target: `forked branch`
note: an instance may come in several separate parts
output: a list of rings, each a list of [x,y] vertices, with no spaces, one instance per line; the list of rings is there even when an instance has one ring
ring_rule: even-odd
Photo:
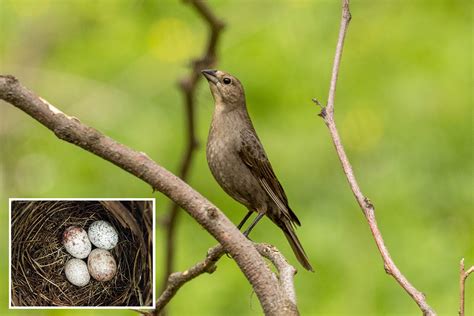
[[[368,198],[364,196],[356,180],[353,170],[341,141],[334,118],[334,111],[335,95],[344,42],[351,17],[349,6],[349,0],[342,0],[342,13],[338,38],[334,60],[328,98],[327,105],[321,109],[320,115],[323,119],[328,128],[339,159],[348,182],[353,193],[368,222],[371,231],[383,260],[386,273],[392,276],[412,298],[420,308],[424,315],[436,315],[434,311],[427,303],[424,294],[416,289],[400,271],[393,261],[387,248],[384,243],[382,235],[377,225],[375,214],[375,208],[372,202]],[[319,105],[318,100],[312,100]]]
[[[224,249],[220,244],[209,249],[205,259],[183,272],[176,272],[171,274],[168,279],[167,286],[157,300],[155,314],[159,314],[184,284],[204,273],[213,273],[216,269],[216,263],[225,253]],[[296,269],[288,263],[284,257],[276,248],[271,245],[262,243],[254,243],[255,247],[260,255],[268,259],[274,265],[278,272],[278,276],[275,275],[275,278],[278,282],[280,288],[288,300],[291,301],[295,308],[292,313],[297,314],[296,303],[296,294],[294,286],[294,276],[296,273]]]

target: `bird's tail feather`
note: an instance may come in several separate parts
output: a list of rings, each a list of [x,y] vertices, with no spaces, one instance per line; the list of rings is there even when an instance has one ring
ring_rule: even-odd
[[[296,257],[303,267],[308,270],[314,272],[314,271],[302,246],[293,228],[290,223],[284,223],[281,227],[294,253]]]

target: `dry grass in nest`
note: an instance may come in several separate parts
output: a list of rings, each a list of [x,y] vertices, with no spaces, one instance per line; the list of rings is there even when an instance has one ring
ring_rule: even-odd
[[[12,201],[12,243],[11,250],[12,306],[152,306],[152,261],[152,243],[153,239],[152,224],[152,203],[148,201]],[[118,233],[119,243],[111,251],[117,263],[117,274],[111,281],[100,282],[93,279],[84,287],[73,286],[66,278],[64,271],[65,263],[73,257],[67,253],[62,244],[62,234],[67,227],[74,225],[87,229],[92,222],[98,220],[106,220],[113,224]]]

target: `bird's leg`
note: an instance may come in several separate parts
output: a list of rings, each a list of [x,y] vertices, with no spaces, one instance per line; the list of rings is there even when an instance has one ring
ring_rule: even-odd
[[[237,227],[240,230],[245,223],[252,214],[254,212],[250,210],[244,217],[241,221]],[[226,252],[227,257],[231,258],[231,256],[227,253]],[[247,238],[247,235],[246,236]]]
[[[258,213],[257,217],[254,220],[251,224],[243,234],[244,234],[244,236],[248,237],[248,236],[251,231],[260,220],[265,214],[266,213]]]
[[[248,212],[242,220],[237,227],[240,230],[245,223],[251,215],[253,211],[248,211]]]

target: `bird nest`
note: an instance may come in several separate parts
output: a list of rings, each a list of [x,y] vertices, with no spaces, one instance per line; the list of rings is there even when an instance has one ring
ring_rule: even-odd
[[[14,200],[11,207],[11,306],[152,306],[153,281],[153,247],[152,215],[153,209],[151,201],[24,201]],[[97,220],[109,221],[117,229],[119,240],[117,246],[110,250],[117,263],[117,273],[111,281],[101,282],[91,279],[87,286],[79,287],[72,284],[66,279],[64,270],[66,262],[73,257],[64,248],[62,242],[63,233],[66,228],[73,225],[87,229],[91,223]]]

